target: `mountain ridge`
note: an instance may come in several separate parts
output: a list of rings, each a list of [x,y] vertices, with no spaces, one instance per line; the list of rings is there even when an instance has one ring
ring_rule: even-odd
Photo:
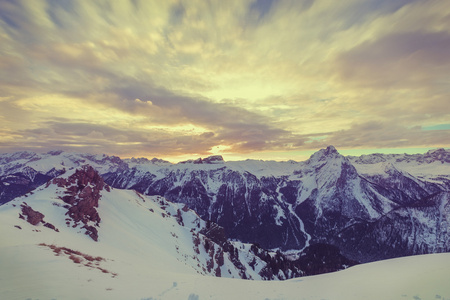
[[[223,228],[212,222],[203,220],[185,205],[172,203],[159,196],[145,196],[134,191],[113,189],[106,184],[95,169],[88,165],[84,165],[53,179],[33,192],[17,198],[0,207],[0,215],[2,223],[1,233],[9,236],[4,246],[26,237],[28,241],[51,249],[58,255],[66,252],[76,264],[84,262],[85,267],[97,269],[88,257],[99,257],[99,252],[91,254],[94,249],[102,249],[104,256],[122,249],[123,253],[116,258],[121,258],[138,253],[150,260],[149,267],[161,258],[149,258],[153,253],[165,253],[162,258],[174,268],[180,268],[187,272],[224,277],[266,280],[278,280],[343,269],[356,263],[341,256],[335,247],[325,245],[309,248],[305,256],[294,260],[288,259],[280,253],[270,252],[261,248],[257,245],[250,245],[235,241],[229,241]],[[315,256],[321,254],[319,265]],[[114,272],[113,276],[120,276],[120,273]]]
[[[88,163],[100,172],[105,182],[116,188],[133,189],[148,195],[160,195],[171,201],[182,203],[194,210],[203,218],[220,224],[231,238],[245,242],[261,244],[262,248],[299,251],[311,244],[330,242],[344,251],[349,258],[364,262],[412,254],[433,253],[439,251],[449,251],[448,245],[438,246],[431,236],[436,240],[448,238],[449,231],[442,230],[446,226],[437,225],[442,212],[448,205],[448,201],[427,201],[436,197],[446,198],[450,185],[450,165],[447,161],[450,151],[439,149],[420,155],[392,155],[376,154],[358,157],[342,156],[332,145],[317,152],[304,162],[245,161],[237,162],[226,162],[219,158],[195,160],[174,164],[153,160],[125,160],[104,155],[70,154],[59,151],[40,156],[29,152],[0,156],[0,183],[2,198],[7,189],[13,185],[23,189],[19,183],[42,177],[42,182],[63,171]],[[395,237],[390,243],[384,235],[387,227],[404,228],[391,233]],[[365,235],[378,237],[368,245],[360,246]],[[378,246],[382,249],[378,255],[375,250]],[[360,249],[367,249],[368,254]]]

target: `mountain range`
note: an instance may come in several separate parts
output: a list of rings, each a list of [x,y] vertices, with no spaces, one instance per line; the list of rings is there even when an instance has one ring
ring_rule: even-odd
[[[222,227],[228,239],[256,245],[261,248],[297,254],[314,244],[327,244],[337,247],[344,256],[357,262],[367,262],[408,255],[443,252],[450,251],[450,152],[443,149],[432,150],[424,154],[410,155],[396,155],[375,154],[356,157],[344,157],[332,145],[317,152],[304,162],[293,162],[257,161],[253,160],[225,162],[220,155],[173,164],[159,159],[122,159],[113,156],[101,155],[77,154],[58,151],[41,154],[30,152],[21,152],[0,155],[0,201],[4,203],[29,192],[53,178],[84,165],[90,165],[100,174],[105,183],[114,188],[134,190],[144,195],[165,197],[170,202],[182,204],[196,212],[201,219],[215,223]]]

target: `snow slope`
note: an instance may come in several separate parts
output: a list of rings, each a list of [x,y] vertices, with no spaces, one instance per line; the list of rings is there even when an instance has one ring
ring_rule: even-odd
[[[69,171],[35,190],[0,207],[0,299],[24,299],[38,297],[55,299],[61,297],[58,293],[50,295],[56,288],[52,285],[62,278],[64,282],[72,283],[81,278],[87,279],[83,285],[94,286],[106,280],[120,278],[129,286],[134,282],[142,282],[149,272],[161,276],[165,274],[189,274],[216,275],[225,277],[262,279],[259,272],[266,266],[265,262],[248,251],[242,243],[222,244],[229,247],[227,251],[212,239],[221,240],[216,228],[199,218],[197,214],[183,205],[171,203],[159,196],[143,196],[134,191],[113,189],[106,185],[96,171],[90,165]],[[76,291],[73,296],[62,295],[62,300],[77,296]],[[85,299],[103,299],[96,296],[86,296]],[[71,287],[66,287],[63,292],[71,291]],[[81,287],[75,284],[75,291]],[[119,299],[128,299],[123,295]],[[32,293],[41,289],[36,295]],[[77,268],[71,271],[74,264]]]
[[[267,299],[350,300],[354,299],[413,300],[450,299],[450,287],[448,280],[450,273],[450,254],[436,254],[410,257],[384,261],[356,266],[339,272],[284,281],[257,281],[222,278],[187,273],[184,269],[177,272],[168,266],[146,262],[144,258],[131,255],[118,257],[114,252],[102,253],[108,261],[102,263],[102,267],[112,272],[117,272],[116,276],[76,264],[64,256],[57,256],[48,248],[24,242],[18,244],[0,248],[0,298],[13,300],[18,299],[186,299],[190,300],[201,299]],[[160,257],[158,252],[151,255]]]

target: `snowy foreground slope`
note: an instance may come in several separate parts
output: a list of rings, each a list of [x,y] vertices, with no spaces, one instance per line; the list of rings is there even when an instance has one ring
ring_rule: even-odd
[[[212,277],[219,274],[224,277],[263,279],[260,273],[266,263],[252,254],[248,245],[236,242],[225,252],[223,247],[203,234],[208,227],[194,212],[185,208],[184,204],[173,204],[158,196],[143,196],[133,191],[113,189],[106,185],[97,173],[90,167],[84,167],[78,170],[71,170],[35,190],[0,207],[0,299],[244,299],[450,299],[450,253],[417,256],[366,264],[331,274],[280,281],[248,280]]]
[[[16,245],[2,246],[0,250],[0,299],[184,299],[190,300],[199,299],[305,299],[350,300],[355,299],[398,300],[411,299],[415,300],[450,299],[450,254],[433,254],[395,259],[355,266],[346,270],[333,273],[284,281],[257,281],[222,278],[192,274],[181,268],[177,272],[172,265],[164,261],[155,263],[162,253],[150,253],[151,257],[148,261],[138,256],[119,254],[113,251],[101,254],[106,260],[101,266],[112,272],[117,272],[117,276],[74,263],[63,255],[57,257],[50,249],[20,240]]]

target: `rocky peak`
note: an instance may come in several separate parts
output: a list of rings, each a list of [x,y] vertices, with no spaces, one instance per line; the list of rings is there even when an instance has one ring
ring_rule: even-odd
[[[170,162],[165,160],[156,158],[152,158],[150,161],[154,164],[162,164],[160,163],[166,164],[170,164]]]
[[[316,182],[319,189],[326,193],[331,192],[336,187],[343,191],[349,182],[357,179],[358,175],[357,171],[348,159],[342,155],[332,146],[328,146],[326,149],[322,149],[312,155],[306,162],[309,172],[315,174]]]
[[[203,162],[202,158],[199,158],[195,160],[192,162],[195,164],[202,164]]]
[[[431,150],[427,152],[424,156],[425,160],[428,162],[436,161],[440,161],[443,163],[445,162],[450,163],[450,151],[446,151],[444,148],[440,148],[440,149]]]
[[[56,178],[51,181],[61,187],[65,188],[65,195],[60,197],[67,205],[65,206],[68,210],[66,214],[71,218],[65,223],[69,226],[76,227],[80,224],[86,230],[86,234],[90,236],[93,240],[97,241],[98,237],[98,232],[96,227],[98,227],[101,220],[96,208],[98,207],[102,189],[103,190],[110,191],[109,186],[105,184],[102,178],[96,170],[92,166],[86,165],[78,169],[71,175],[67,179],[63,178]]]
[[[340,158],[343,159],[345,158],[334,148],[336,147],[329,145],[326,149],[322,149],[314,153],[306,162],[311,165],[311,164],[322,163],[326,162],[330,160],[335,160]]]
[[[194,160],[189,160],[180,162],[180,164],[192,163],[195,164],[214,164],[223,163],[224,161],[223,157],[220,155],[215,155],[202,159],[203,158],[199,158]]]
[[[87,185],[94,186],[99,190],[102,190],[105,186],[103,179],[99,174],[92,166],[88,165],[84,165],[76,170],[74,173],[67,178],[61,177],[52,179],[52,184],[56,184],[60,187],[64,187],[71,191],[77,193],[83,190]]]
[[[203,163],[211,164],[218,163],[223,163],[224,161],[223,157],[220,155],[212,155],[214,156],[210,156],[204,159],[203,158]]]
[[[325,149],[325,155],[329,155],[331,154],[338,153],[338,152],[334,146],[330,145]]]
[[[128,162],[136,164],[143,164],[141,165],[150,164],[170,164],[170,162],[162,159],[159,159],[155,157],[150,160],[148,158],[142,157],[138,158],[132,157],[132,158],[123,160],[124,162]]]

